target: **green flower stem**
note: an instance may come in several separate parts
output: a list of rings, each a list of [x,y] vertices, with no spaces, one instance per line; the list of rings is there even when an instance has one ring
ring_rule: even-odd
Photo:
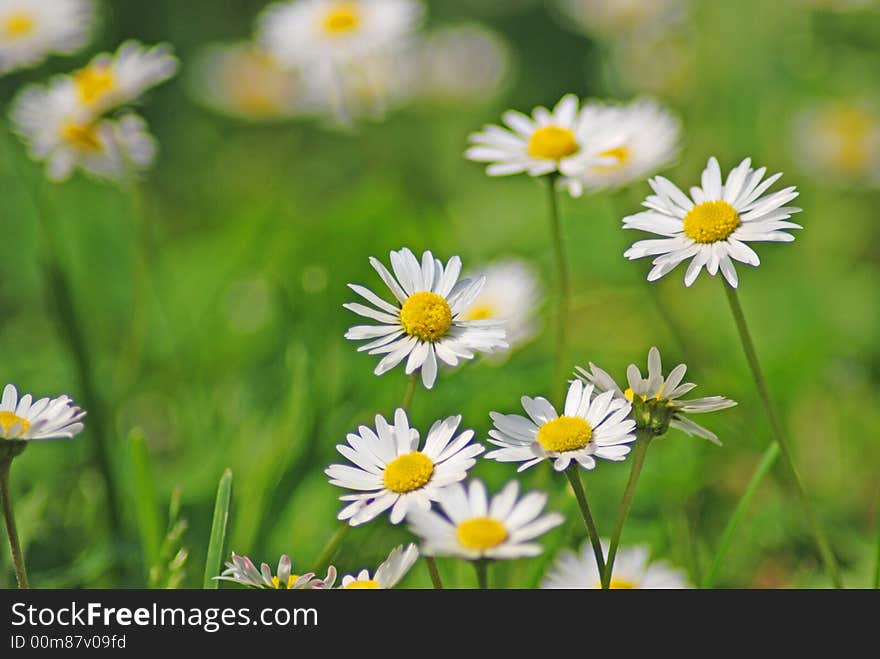
[[[549,175],[547,179],[549,211],[557,271],[557,281],[558,289],[556,323],[555,350],[555,363],[552,386],[553,400],[560,403],[564,391],[566,363],[568,319],[570,303],[570,285],[567,261],[564,245],[556,184],[557,175]]]
[[[441,590],[443,589],[443,585],[436,561],[432,556],[424,556],[425,561],[427,566],[432,583],[434,589]]]
[[[744,352],[750,368],[760,397],[770,422],[772,431],[795,485],[797,495],[804,510],[822,560],[835,588],[843,587],[838,565],[826,536],[818,520],[802,480],[797,469],[783,425],[770,395],[745,318],[736,289],[722,281],[739,334]]]
[[[408,411],[413,399],[415,391],[417,387],[418,373],[413,373],[408,379],[407,386],[401,406],[404,410]]]
[[[747,487],[736,506],[722,534],[717,550],[710,568],[702,582],[701,587],[707,589],[714,587],[715,580],[732,541],[735,531],[745,514],[759,486],[763,479],[775,463],[779,455],[779,445],[774,441],[765,451],[760,462]]]
[[[326,572],[337,551],[349,533],[352,527],[347,523],[342,523],[337,529],[326,544],[315,563],[315,574],[320,575]]]
[[[0,502],[2,506],[10,548],[19,589],[29,589],[29,584],[22,551],[16,525],[9,481],[10,477],[10,469],[13,459],[13,455],[7,455],[0,459]]]
[[[488,571],[489,561],[486,559],[480,559],[472,562],[476,570],[477,578],[478,588],[482,590],[488,590]]]
[[[630,476],[621,502],[610,542],[608,555],[605,570],[601,572],[602,576],[602,586],[606,589],[610,587],[614,563],[618,549],[623,528],[629,513],[637,484],[644,464],[649,444],[653,436],[649,431],[639,429],[633,452]]]
[[[578,503],[591,543],[599,569],[600,575],[605,573],[605,563],[599,534],[595,525],[581,480],[579,472],[580,467],[576,462],[572,462],[572,464],[565,470],[565,474],[569,481]]]

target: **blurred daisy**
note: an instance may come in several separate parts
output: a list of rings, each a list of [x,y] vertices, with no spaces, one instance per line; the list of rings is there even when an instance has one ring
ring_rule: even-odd
[[[466,487],[460,484],[454,484],[443,491],[438,503],[443,514],[430,510],[414,511],[408,515],[408,522],[413,533],[422,539],[421,552],[426,555],[457,556],[468,560],[489,559],[511,559],[540,555],[543,547],[532,541],[563,522],[563,517],[556,512],[543,513],[547,498],[546,493],[532,492],[518,499],[519,487],[516,481],[509,481],[500,492],[490,499],[482,482],[474,480]]]
[[[147,47],[136,41],[131,40],[123,43],[115,53],[103,53],[94,57],[87,66],[72,75],[79,102],[95,116],[115,107],[135,102],[147,90],[171,78],[177,72],[178,62],[169,44]]]
[[[647,547],[638,546],[622,549],[618,553],[614,567],[614,575],[609,585],[610,589],[687,589],[691,587],[682,571],[673,568],[664,561],[649,562],[650,551]],[[578,553],[567,550],[561,553],[542,582],[541,587],[545,589],[601,589],[601,579],[593,550],[589,542],[584,544]],[[603,551],[607,555],[608,543],[603,541]]]
[[[560,168],[563,174],[577,180],[587,190],[598,190],[611,187],[619,187],[644,178],[670,163],[678,154],[681,129],[680,120],[653,99],[641,98],[627,104],[615,104],[589,103],[583,107],[577,142],[585,147],[582,151],[561,163]]]
[[[713,412],[735,406],[737,402],[721,396],[714,396],[685,400],[680,399],[698,385],[682,381],[687,369],[686,364],[678,364],[667,377],[663,376],[660,351],[653,346],[648,353],[648,377],[644,379],[637,365],[631,363],[627,369],[628,389],[622,390],[607,372],[590,363],[588,370],[578,366],[576,376],[599,391],[612,393],[617,399],[630,401],[633,405],[636,422],[641,428],[652,418],[656,420],[658,416],[668,417],[659,421],[690,435],[704,438],[720,445],[716,434],[690,420],[684,415],[689,414]],[[664,433],[666,428],[660,428]]]
[[[375,417],[375,430],[363,425],[359,427],[358,432],[347,434],[347,444],[337,445],[337,450],[355,466],[332,464],[325,470],[331,484],[359,492],[339,498],[350,503],[338,514],[338,519],[347,521],[353,526],[368,522],[390,508],[390,523],[399,524],[410,510],[430,509],[431,501],[436,500],[443,488],[466,477],[468,471],[475,463],[475,457],[485,451],[482,446],[472,442],[474,431],[466,430],[454,436],[462,419],[459,415],[436,421],[428,432],[423,446],[419,450],[419,432],[410,428],[406,413],[403,409],[397,409],[392,427],[380,414]]]
[[[522,462],[517,471],[522,471],[545,460],[552,460],[555,471],[564,471],[573,460],[589,471],[596,466],[595,457],[621,462],[630,451],[629,443],[635,441],[635,422],[628,417],[632,407],[627,401],[615,397],[612,391],[605,392],[593,398],[594,387],[575,379],[569,386],[562,417],[558,415],[553,405],[546,398],[522,396],[521,402],[529,417],[502,414],[495,412],[489,413],[495,427],[489,431],[490,443],[501,448],[488,452],[485,457],[502,462]]]
[[[32,158],[46,163],[46,173],[49,179],[55,181],[65,181],[77,167],[96,177],[119,181],[148,169],[154,161],[157,148],[144,120],[135,114],[126,114],[117,119],[93,119],[90,112],[81,105],[71,79],[65,76],[59,76],[50,81],[48,88],[36,85],[28,86],[14,99],[10,113],[13,129],[24,141]]]
[[[536,335],[538,328],[535,315],[542,298],[542,290],[534,269],[523,260],[509,259],[475,268],[475,272],[485,278],[485,283],[479,294],[461,316],[463,320],[497,319],[503,321],[508,343],[511,348],[524,344]]]
[[[636,36],[666,31],[680,24],[687,15],[687,1],[682,0],[557,0],[557,5],[561,13],[561,23],[564,27],[609,41],[618,41]]]
[[[19,68],[35,66],[52,54],[72,55],[86,45],[92,32],[95,11],[92,0],[0,0],[0,74]]]
[[[406,359],[405,371],[408,375],[420,369],[424,387],[432,388],[436,379],[439,361],[453,367],[464,359],[472,359],[477,351],[488,353],[507,347],[502,320],[464,320],[462,316],[479,294],[484,284],[484,279],[459,279],[462,264],[458,256],[452,257],[445,266],[428,251],[423,253],[421,263],[408,248],[390,254],[393,275],[375,258],[370,258],[371,264],[396,298],[396,304],[388,303],[367,288],[349,283],[351,289],[370,303],[372,307],[357,303],[348,303],[342,306],[358,315],[378,321],[380,325],[361,325],[350,328],[344,336],[351,341],[369,340],[357,350],[384,355],[374,370],[376,375],[382,375]]]
[[[832,181],[854,185],[865,182],[880,186],[880,113],[870,106],[853,103],[835,103],[806,110],[798,114],[793,123],[791,142],[796,161],[800,167],[823,182]]]
[[[190,86],[199,100],[219,112],[241,118],[258,121],[262,120],[285,119],[301,115],[309,109],[308,97],[300,72],[294,69],[282,68],[273,57],[249,43],[212,44],[203,50],[190,68]]]
[[[793,186],[771,194],[763,195],[782,174],[777,173],[764,180],[766,168],[752,169],[749,157],[731,171],[723,185],[719,162],[712,156],[702,174],[702,187],[691,187],[689,197],[662,175],[648,180],[656,195],[649,196],[643,204],[648,210],[624,218],[624,228],[641,230],[665,236],[661,239],[638,241],[624,253],[629,260],[653,256],[653,267],[648,275],[648,281],[655,281],[670,272],[683,261],[691,259],[683,280],[686,286],[691,286],[704,267],[714,277],[719,269],[730,286],[736,288],[739,281],[732,260],[756,266],[760,263],[758,256],[745,242],[790,242],[795,238],[785,230],[803,228],[787,219],[802,209],[785,205],[799,195]]]
[[[403,546],[398,546],[390,553],[388,557],[376,570],[371,578],[369,571],[365,569],[360,571],[357,576],[347,575],[342,578],[341,589],[391,589],[401,581],[419,557],[419,553],[415,544],[409,544],[404,551]]]
[[[615,42],[609,51],[610,56],[609,63],[613,76],[625,91],[641,93],[649,92],[664,97],[686,98],[688,93],[697,82],[696,69],[696,52],[691,46],[694,37],[687,32],[681,31],[625,41]]]
[[[66,394],[54,399],[44,398],[34,401],[31,394],[26,394],[20,397],[14,384],[6,384],[0,402],[0,440],[27,441],[62,439],[69,439],[80,433],[84,427],[82,420],[87,413],[74,405],[72,401]]]
[[[336,569],[331,566],[325,579],[316,578],[314,573],[306,573],[301,575],[292,573],[292,566],[289,556],[283,554],[279,561],[277,571],[274,576],[269,564],[263,563],[258,571],[251,559],[245,556],[240,556],[232,552],[232,562],[225,562],[226,570],[214,579],[234,582],[244,586],[262,589],[321,589],[330,587],[336,578]]]

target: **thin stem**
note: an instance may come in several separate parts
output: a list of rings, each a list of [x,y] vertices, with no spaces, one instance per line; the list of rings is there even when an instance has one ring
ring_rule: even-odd
[[[605,563],[599,534],[595,525],[581,480],[579,472],[579,465],[574,461],[564,472],[570,483],[580,508],[582,515],[593,549],[600,574],[602,576],[605,572]]]
[[[649,431],[641,430],[637,432],[637,438],[633,452],[631,470],[629,478],[618,512],[610,542],[606,566],[602,576],[602,586],[606,589],[610,587],[613,571],[614,563],[618,549],[623,528],[629,513],[636,488],[645,460],[647,452],[652,436]]]
[[[779,454],[779,445],[774,441],[765,451],[760,462],[747,487],[736,506],[723,532],[713,561],[702,583],[702,588],[707,589],[714,587],[715,580],[732,541],[735,531],[747,511],[752,500],[762,480],[774,465]]]
[[[875,562],[872,586],[873,589],[880,589],[880,498],[878,498],[877,523],[877,528],[875,529],[876,535],[876,551]]]
[[[12,458],[4,458],[0,463],[0,500],[2,506],[10,548],[19,589],[29,589],[29,584],[27,574],[16,525],[9,481],[9,477]]]
[[[323,574],[329,566],[337,551],[351,529],[351,526],[347,523],[340,525],[328,541],[315,563],[314,570],[316,574]]]
[[[558,296],[557,303],[555,349],[555,365],[551,390],[554,394],[554,400],[560,401],[564,390],[566,366],[567,336],[569,308],[570,304],[570,282],[561,224],[555,175],[547,176],[549,209],[557,273]]]
[[[418,375],[414,372],[408,379],[407,386],[401,406],[407,412],[411,404],[417,387],[417,381]]]
[[[488,569],[489,561],[485,559],[480,559],[473,562],[477,576],[478,588],[482,590],[488,590]]]
[[[424,556],[425,561],[427,566],[432,583],[434,589],[441,590],[444,588],[436,561],[432,556]]]
[[[744,352],[749,365],[760,397],[770,422],[773,434],[788,467],[796,488],[797,494],[806,515],[821,557],[835,588],[842,588],[842,582],[837,563],[828,541],[815,513],[804,484],[799,474],[780,418],[770,395],[745,318],[736,289],[723,282],[727,297],[739,334]]]

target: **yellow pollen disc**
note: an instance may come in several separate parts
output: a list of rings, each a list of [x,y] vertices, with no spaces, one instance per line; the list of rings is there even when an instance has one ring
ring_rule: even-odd
[[[636,584],[630,581],[623,579],[618,579],[612,578],[609,584],[609,589],[635,589],[637,588]]]
[[[407,334],[425,341],[435,341],[445,335],[452,323],[452,314],[450,306],[442,296],[431,292],[417,292],[409,297],[402,306],[400,317],[401,323]]]
[[[481,305],[476,305],[469,309],[462,317],[465,320],[482,320],[496,318],[496,313],[492,306],[486,304]]]
[[[100,66],[91,66],[81,70],[74,75],[74,79],[76,84],[80,99],[84,103],[88,105],[95,103],[103,96],[114,88],[115,82],[113,72],[109,66],[102,65]]]
[[[379,589],[378,583],[374,580],[365,580],[363,581],[354,581],[345,586],[345,589]]]
[[[68,123],[62,127],[62,138],[70,145],[82,151],[97,151],[101,149],[101,145],[93,125]]]
[[[355,3],[349,2],[342,2],[333,6],[325,16],[323,22],[323,28],[328,34],[337,35],[353,32],[360,25],[361,19],[360,12]]]
[[[693,207],[684,218],[684,233],[698,243],[712,243],[723,240],[730,236],[739,225],[740,221],[737,211],[727,201],[717,200],[702,203]]]
[[[291,589],[296,581],[302,575],[291,574],[289,577],[285,589]],[[279,578],[273,575],[272,580],[273,587],[276,589],[282,589]]]
[[[7,411],[2,411],[0,414],[0,428],[2,428],[3,436],[7,435],[13,427],[20,424],[20,428],[16,436],[19,437],[30,427],[30,423],[28,420],[18,416],[11,412]]]
[[[23,12],[16,12],[9,15],[3,20],[2,27],[3,34],[10,39],[15,39],[32,34],[36,26],[33,18],[30,14]]]
[[[592,437],[592,429],[590,425],[585,419],[577,417],[562,416],[542,424],[538,432],[537,441],[545,450],[553,452],[562,452],[576,450],[587,446]]]
[[[825,120],[825,129],[837,138],[838,147],[833,156],[834,162],[841,168],[849,171],[861,169],[868,166],[871,152],[869,147],[871,143],[870,136],[872,125],[871,117],[863,111],[857,108],[844,108],[833,112]]]
[[[626,146],[621,146],[603,152],[598,155],[609,158],[617,159],[615,163],[604,165],[598,165],[593,168],[601,172],[612,172],[617,170],[624,166],[628,161],[630,157],[630,151]]]
[[[493,548],[506,540],[508,535],[506,528],[500,521],[487,517],[479,517],[466,520],[458,524],[456,533],[459,543],[466,548],[479,551]]]
[[[528,153],[531,157],[552,160],[558,160],[576,153],[579,148],[573,132],[565,128],[550,125],[536,129],[531,136],[528,145]]]
[[[423,453],[417,451],[406,454],[397,457],[385,467],[383,479],[385,487],[392,492],[405,493],[421,488],[430,481],[434,471],[434,462]]]

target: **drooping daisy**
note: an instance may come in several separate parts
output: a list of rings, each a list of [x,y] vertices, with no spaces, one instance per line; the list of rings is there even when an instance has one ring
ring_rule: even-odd
[[[620,549],[614,565],[614,572],[609,587],[613,589],[687,589],[691,587],[684,572],[674,568],[664,561],[649,562],[650,551],[647,547],[637,546]],[[592,547],[588,542],[583,545],[578,553],[568,550],[562,552],[552,566],[541,584],[542,589],[601,589],[601,579]],[[609,548],[607,541],[602,541],[603,551],[606,556]]]
[[[542,297],[542,290],[534,269],[524,261],[516,259],[509,259],[490,264],[483,267],[477,266],[473,271],[486,279],[481,291],[461,316],[463,320],[497,319],[503,320],[508,343],[511,348],[524,344],[535,336],[538,330],[538,324],[534,316]]]
[[[90,37],[94,21],[94,4],[92,0],[0,0],[0,74],[16,69],[35,66],[52,54],[72,55],[85,46]]]
[[[65,395],[53,399],[44,398],[34,401],[31,394],[26,394],[20,397],[15,386],[7,383],[0,400],[0,441],[31,441],[73,438],[83,430],[84,426],[82,422],[86,412],[73,404],[72,399]]]
[[[628,417],[632,406],[625,400],[615,398],[613,392],[605,392],[593,398],[593,386],[574,380],[569,387],[562,416],[558,415],[553,405],[543,397],[531,398],[523,395],[521,402],[528,416],[490,413],[495,426],[489,433],[489,443],[499,447],[484,456],[502,462],[522,462],[517,471],[522,471],[545,460],[552,460],[555,471],[564,471],[573,460],[589,471],[596,466],[595,457],[621,462],[630,451],[629,443],[635,441],[635,422]]]
[[[419,551],[415,544],[410,543],[405,549],[401,546],[396,547],[387,558],[377,569],[371,578],[369,571],[365,569],[360,571],[357,576],[347,575],[342,578],[341,589],[391,589],[401,581],[419,557]]]
[[[687,0],[615,0],[611,2],[607,0],[558,0],[557,5],[562,14],[561,23],[564,27],[609,41],[619,41],[666,31],[679,25],[687,15]]]
[[[519,487],[516,481],[509,481],[499,493],[490,499],[482,481],[472,480],[467,487],[457,483],[445,489],[438,501],[442,514],[433,510],[419,510],[411,512],[407,518],[412,532],[421,538],[421,553],[431,556],[455,556],[470,560],[487,559],[511,559],[540,555],[543,547],[532,541],[563,522],[563,517],[555,512],[543,513],[547,498],[545,493],[531,492],[518,499]]]
[[[692,285],[703,268],[713,277],[720,270],[730,286],[736,288],[739,281],[732,260],[755,266],[760,265],[759,257],[745,242],[791,242],[795,238],[785,230],[803,228],[787,219],[802,209],[785,205],[799,195],[794,186],[766,195],[766,191],[782,174],[778,173],[764,180],[766,168],[752,169],[749,157],[730,172],[723,184],[718,160],[712,157],[702,175],[702,187],[691,187],[689,197],[665,177],[657,176],[648,180],[655,193],[642,204],[649,209],[624,218],[624,227],[659,234],[665,238],[638,241],[624,253],[631,260],[654,255],[653,266],[648,275],[648,281],[654,281],[667,274],[684,261],[691,259],[684,278],[686,286]]]
[[[720,445],[716,434],[687,418],[685,414],[706,413],[737,406],[737,402],[719,395],[681,401],[682,396],[694,389],[697,385],[683,381],[687,368],[686,364],[679,364],[664,378],[659,350],[652,346],[648,354],[648,377],[643,379],[639,367],[631,363],[627,369],[628,389],[622,390],[607,372],[590,363],[589,370],[577,366],[577,377],[600,391],[613,394],[616,399],[630,401],[633,405],[633,414],[637,425],[641,427],[650,422],[659,423],[658,430],[665,432],[664,423],[689,435],[705,438]]]
[[[587,190],[597,190],[622,186],[643,178],[668,164],[677,156],[681,131],[680,120],[653,99],[641,98],[626,104],[607,104],[592,102],[584,106],[579,126],[578,143],[586,146],[583,150],[560,164],[560,170],[566,175],[578,181]]]
[[[147,90],[171,78],[177,72],[178,62],[169,43],[148,47],[134,40],[123,42],[115,53],[103,53],[94,57],[86,67],[72,74],[78,101],[95,116],[115,107],[135,102]]]
[[[361,325],[350,328],[344,336],[354,341],[369,340],[357,350],[385,355],[375,368],[375,375],[382,375],[406,359],[405,372],[409,375],[420,369],[424,387],[432,388],[436,380],[439,361],[454,368],[462,360],[474,358],[476,352],[488,353],[507,347],[502,320],[463,320],[462,315],[481,291],[485,279],[458,279],[461,269],[461,261],[458,256],[451,257],[445,266],[428,251],[423,253],[421,263],[408,248],[390,254],[393,275],[375,258],[370,258],[371,264],[396,298],[396,304],[389,303],[361,285],[349,284],[351,289],[370,303],[372,307],[359,303],[348,303],[342,306],[358,315],[378,321],[380,325]]]
[[[399,408],[395,413],[393,427],[380,415],[375,416],[375,430],[363,425],[358,428],[358,433],[347,434],[347,444],[337,445],[337,450],[354,465],[332,464],[325,470],[331,484],[357,492],[339,498],[350,503],[340,511],[337,518],[355,526],[369,521],[390,508],[390,523],[399,524],[409,511],[430,508],[431,502],[437,499],[444,488],[465,478],[469,469],[475,464],[475,457],[484,451],[483,446],[471,442],[475,433],[469,429],[455,435],[461,420],[460,416],[450,417],[435,422],[428,432],[423,447],[419,449],[419,432],[411,428],[405,411]]]
[[[316,578],[314,573],[307,573],[300,575],[292,573],[292,564],[288,555],[282,555],[279,561],[277,571],[274,576],[269,564],[263,563],[258,571],[251,559],[245,556],[241,556],[233,552],[231,561],[225,563],[226,570],[214,579],[229,581],[249,587],[263,589],[322,589],[331,587],[336,578],[336,571],[333,566],[329,566],[327,575],[324,579]]]

